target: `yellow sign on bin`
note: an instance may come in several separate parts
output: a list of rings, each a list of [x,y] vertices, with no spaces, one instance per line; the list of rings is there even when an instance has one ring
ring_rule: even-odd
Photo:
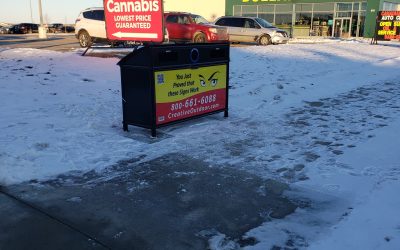
[[[200,67],[195,69],[186,69],[159,71],[154,72],[155,82],[156,116],[158,126],[159,125],[180,120],[225,109],[227,105],[227,65],[217,65],[215,66]]]

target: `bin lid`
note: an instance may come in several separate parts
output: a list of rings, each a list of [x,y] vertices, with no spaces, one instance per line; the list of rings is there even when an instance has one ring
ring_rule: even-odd
[[[123,58],[116,64],[120,66],[120,67],[123,66],[127,65],[140,66],[151,66],[151,54],[148,46],[141,46],[130,53]]]
[[[119,67],[130,66],[155,67],[177,67],[188,66],[196,64],[217,63],[215,62],[229,63],[229,43],[205,43],[203,44],[182,44],[150,45],[141,47],[121,59],[118,63]]]

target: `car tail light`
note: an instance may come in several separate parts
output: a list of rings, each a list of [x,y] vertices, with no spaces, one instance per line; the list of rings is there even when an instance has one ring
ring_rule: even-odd
[[[217,34],[218,32],[217,28],[209,28],[209,30],[212,34],[213,33]]]

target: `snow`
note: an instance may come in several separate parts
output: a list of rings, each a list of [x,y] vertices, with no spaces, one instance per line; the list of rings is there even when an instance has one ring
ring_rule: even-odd
[[[350,150],[339,159],[344,164],[348,165],[351,170],[354,181],[349,181],[343,182],[343,172],[324,180],[332,183],[336,183],[342,189],[347,192],[353,191],[355,198],[350,217],[345,219],[331,229],[328,235],[324,237],[309,249],[398,249],[400,245],[400,218],[399,214],[400,202],[400,197],[397,192],[400,188],[400,134],[398,133],[400,125],[400,118],[391,125],[384,129],[380,129],[377,133],[376,137],[360,145],[356,148]],[[355,179],[363,179],[361,183]]]
[[[382,45],[371,45],[365,40],[331,40],[327,42],[312,41],[308,43],[299,41],[286,45],[261,47],[257,46],[235,47],[231,49],[230,100],[230,116],[227,120],[218,114],[194,121],[163,128],[158,139],[150,139],[148,130],[131,127],[129,133],[123,132],[119,69],[116,58],[81,57],[77,52],[60,53],[33,49],[0,49],[0,184],[9,185],[33,179],[44,180],[69,171],[102,171],[122,160],[136,158],[144,162],[166,154],[189,151],[191,157],[203,159],[213,166],[229,166],[251,172],[266,178],[273,178],[291,184],[292,190],[286,194],[311,205],[300,206],[295,213],[283,219],[273,219],[247,233],[247,237],[255,237],[259,243],[245,249],[269,249],[273,247],[324,249],[397,249],[400,244],[400,217],[396,213],[400,208],[400,196],[395,194],[400,187],[400,132],[400,70],[400,47],[398,43],[386,43]],[[228,240],[222,233],[210,240],[210,249],[234,249],[237,244]],[[77,202],[79,197],[73,197],[70,202]]]

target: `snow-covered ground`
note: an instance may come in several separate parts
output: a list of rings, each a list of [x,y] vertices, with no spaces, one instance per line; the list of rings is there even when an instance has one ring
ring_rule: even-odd
[[[258,238],[258,244],[247,249],[267,249],[275,247],[322,249],[400,249],[400,197],[397,193],[400,187],[400,43],[373,46],[364,41],[335,41],[330,43],[296,44],[262,47],[255,46],[231,48],[230,101],[230,118],[224,119],[221,114],[161,129],[160,139],[149,139],[148,131],[132,127],[129,133],[122,132],[122,119],[119,69],[116,65],[118,59],[82,57],[75,53],[61,53],[30,49],[0,49],[0,184],[7,185],[33,179],[44,179],[69,171],[103,170],[121,160],[141,157],[143,162],[169,153],[181,153],[205,160],[212,166],[229,166],[290,183],[293,191],[287,194],[313,203],[299,208],[295,213],[282,220],[272,219],[260,227],[249,232],[246,236]],[[212,248],[229,249],[236,245],[219,235],[211,243]]]

